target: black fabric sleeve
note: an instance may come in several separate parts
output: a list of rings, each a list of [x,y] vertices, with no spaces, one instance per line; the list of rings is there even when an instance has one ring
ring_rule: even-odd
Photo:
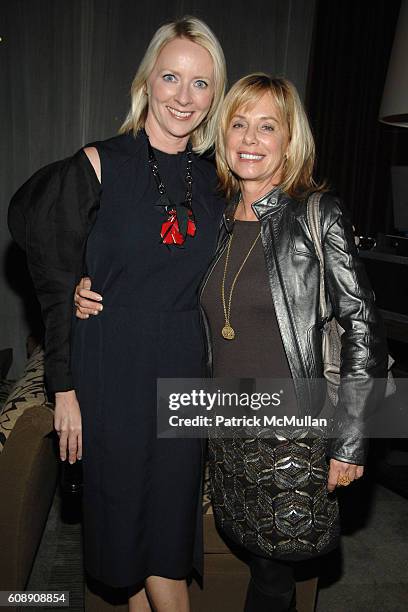
[[[72,157],[46,166],[33,175],[17,192],[11,200],[8,217],[9,229],[14,239],[26,252],[28,266],[40,304],[45,328],[45,379],[48,393],[74,389],[70,366],[70,338],[73,309],[73,295],[75,287],[82,274],[86,241],[95,219],[99,207],[101,187],[93,169],[85,153],[81,150]]]

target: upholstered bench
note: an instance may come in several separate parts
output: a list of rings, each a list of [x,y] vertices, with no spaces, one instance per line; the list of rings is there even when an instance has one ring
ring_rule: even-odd
[[[41,538],[55,490],[58,468],[58,462],[54,447],[53,434],[53,412],[47,404],[44,388],[43,355],[41,348],[36,348],[27,362],[24,374],[10,389],[0,410],[0,590],[23,590],[27,582],[33,561]]]

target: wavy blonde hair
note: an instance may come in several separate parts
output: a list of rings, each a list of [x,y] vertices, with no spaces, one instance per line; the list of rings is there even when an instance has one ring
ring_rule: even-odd
[[[202,21],[194,17],[184,16],[184,17],[161,26],[154,35],[140,64],[131,86],[131,107],[118,133],[127,133],[133,131],[134,135],[144,126],[148,110],[148,101],[145,92],[146,84],[161,51],[166,44],[177,38],[184,38],[200,45],[209,52],[213,61],[214,73],[214,96],[208,114],[200,125],[196,128],[191,137],[193,148],[196,153],[201,154],[212,147],[214,143],[219,117],[221,105],[224,97],[226,80],[226,69],[225,58],[220,43],[209,27]]]
[[[240,108],[251,107],[266,93],[270,93],[276,105],[281,120],[287,131],[289,141],[280,186],[282,190],[292,197],[301,198],[306,196],[313,191],[321,191],[325,189],[325,184],[318,185],[313,178],[313,171],[315,160],[315,144],[308,120],[295,86],[288,80],[284,78],[274,78],[261,72],[248,75],[238,80],[232,87],[226,96],[221,110],[220,119],[216,139],[216,156],[217,170],[220,181],[220,187],[229,199],[239,192],[240,188],[239,178],[232,173],[228,165],[226,158],[225,140],[232,118]]]

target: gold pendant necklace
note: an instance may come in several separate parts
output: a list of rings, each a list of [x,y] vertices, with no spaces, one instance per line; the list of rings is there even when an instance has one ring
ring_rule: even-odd
[[[235,331],[230,323],[231,305],[233,292],[239,275],[256,244],[262,232],[259,232],[233,279],[229,295],[228,304],[226,304],[225,295],[225,283],[230,253],[231,246],[233,238],[233,234],[230,236],[227,248],[224,270],[221,288],[221,294],[224,314],[225,324],[221,332],[223,337],[228,340],[233,340],[235,337]]]
[[[226,339],[231,340],[235,338],[235,332],[233,328],[227,323],[222,329],[222,336]]]

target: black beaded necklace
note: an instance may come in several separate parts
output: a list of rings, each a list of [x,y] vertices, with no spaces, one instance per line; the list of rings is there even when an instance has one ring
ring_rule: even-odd
[[[160,177],[158,163],[146,132],[143,130],[146,138],[148,150],[148,159],[151,170],[155,180],[159,195],[156,205],[163,207],[164,214],[167,215],[167,219],[162,225],[160,235],[162,244],[181,246],[185,242],[187,235],[193,237],[196,233],[196,226],[192,208],[192,159],[193,155],[192,151],[191,142],[187,144],[186,155],[187,161],[185,175],[186,190],[185,201],[175,205],[169,198],[164,182]]]

